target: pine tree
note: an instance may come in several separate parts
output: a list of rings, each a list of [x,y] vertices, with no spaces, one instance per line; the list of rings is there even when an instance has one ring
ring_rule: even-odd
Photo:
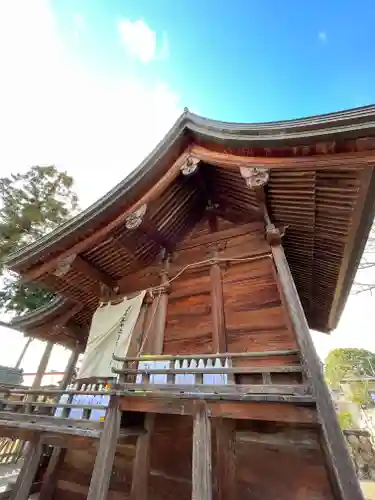
[[[72,217],[78,211],[78,199],[73,190],[73,179],[65,172],[59,172],[55,166],[33,166],[25,174],[13,174],[9,177],[0,178],[0,272],[2,279],[0,294],[0,309],[4,312],[11,312],[21,314],[35,309],[43,305],[53,297],[53,293],[36,285],[21,282],[15,275],[4,268],[4,261],[12,253],[41,237]]]

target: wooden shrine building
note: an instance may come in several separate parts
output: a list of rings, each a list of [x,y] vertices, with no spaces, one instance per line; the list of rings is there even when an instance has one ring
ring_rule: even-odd
[[[14,320],[13,326],[28,335],[49,341],[42,362],[45,368],[53,342],[72,348],[73,354],[59,393],[35,388],[4,392],[0,414],[0,433],[28,440],[23,468],[11,495],[12,500],[26,500],[38,476],[41,500],[189,500],[359,500],[363,498],[336,416],[309,329],[329,334],[338,324],[373,220],[375,197],[375,106],[310,118],[263,124],[234,124],[208,120],[185,111],[164,139],[136,170],[99,201],[64,225],[11,256],[7,265],[24,279],[53,290],[57,297],[49,306]],[[79,352],[93,345],[91,339],[94,320],[101,312],[136,297],[140,306],[123,352],[118,350],[125,315],[120,317],[121,330],[111,352],[113,380],[91,371],[66,389]],[[108,404],[73,402],[76,394],[97,398],[107,394]],[[94,351],[96,362],[103,365],[104,348]],[[93,420],[89,415],[98,410],[105,412],[105,419]],[[80,418],[71,417],[81,404]]]

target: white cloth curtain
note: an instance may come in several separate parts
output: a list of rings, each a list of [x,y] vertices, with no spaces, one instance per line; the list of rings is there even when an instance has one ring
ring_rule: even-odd
[[[95,312],[93,316],[87,344],[77,379],[82,379],[91,377],[104,378],[113,377],[112,367],[118,368],[119,363],[112,360],[113,353],[119,356],[126,356],[129,346],[133,330],[139,315],[143,300],[146,292],[144,290],[136,296],[130,299],[125,298],[122,302],[114,305],[110,304],[99,307]]]

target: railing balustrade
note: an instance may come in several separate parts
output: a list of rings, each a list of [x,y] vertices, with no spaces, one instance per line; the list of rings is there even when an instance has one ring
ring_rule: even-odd
[[[119,376],[118,384],[120,389],[135,395],[144,392],[177,394],[226,395],[266,394],[270,395],[301,396],[308,394],[310,388],[301,383],[279,383],[274,380],[276,374],[297,374],[303,371],[300,363],[276,365],[269,362],[269,358],[289,356],[298,354],[297,349],[256,353],[222,353],[202,355],[165,355],[133,357],[123,357],[113,356],[114,361],[123,365],[112,369],[113,373]],[[265,364],[253,363],[254,358],[266,358]],[[245,383],[249,375],[257,378],[258,382]]]

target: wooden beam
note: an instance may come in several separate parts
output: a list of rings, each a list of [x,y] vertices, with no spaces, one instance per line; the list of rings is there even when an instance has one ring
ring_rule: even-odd
[[[217,260],[219,253],[218,249],[216,248],[213,253],[213,262],[210,269],[211,287],[211,304],[213,328],[212,345],[213,353],[222,353],[227,351],[227,345],[225,329],[223,291],[221,270]]]
[[[60,383],[59,389],[64,390],[68,386],[72,379],[77,362],[81,350],[79,345],[77,345],[71,352],[67,365],[65,369],[64,376]]]
[[[49,460],[48,466],[43,477],[43,480],[41,490],[39,494],[38,500],[52,500],[55,492],[59,470],[63,463],[66,453],[66,448],[55,447]]]
[[[184,164],[190,153],[189,148],[180,155],[168,171],[154,184],[150,190],[135,203],[130,206],[108,224],[95,232],[90,236],[72,246],[58,255],[40,265],[36,265],[23,275],[24,279],[30,281],[34,281],[38,278],[47,273],[56,266],[59,260],[71,255],[80,253],[89,248],[94,246],[98,242],[104,239],[110,232],[124,223],[129,215],[143,205],[148,203],[158,198],[169,186],[177,177],[180,173],[180,167]]]
[[[212,469],[211,428],[211,424],[208,415],[207,408],[205,402],[197,402],[196,409],[194,417],[193,430],[192,472],[192,500],[212,500]]]
[[[31,337],[29,337],[26,342],[18,359],[15,366],[16,369],[20,368],[20,366],[26,353],[28,348],[34,339]]]
[[[54,346],[54,342],[48,341],[47,340],[44,352],[41,358],[37,372],[32,385],[30,389],[37,389],[41,387],[41,383],[49,361],[52,350]]]
[[[80,302],[71,307],[64,313],[55,320],[54,323],[55,326],[63,326],[72,318],[84,308],[84,303]]]
[[[170,242],[165,238],[162,235],[158,229],[153,222],[149,219],[144,219],[138,229],[147,235],[147,236],[161,247],[166,249],[170,253],[172,250],[172,246]]]
[[[323,375],[322,366],[315,349],[304,313],[283,249],[281,245],[271,247],[281,286],[281,292],[285,297],[295,334],[305,372],[314,392],[326,453],[328,465],[333,474],[335,482],[335,487],[340,494],[340,500],[363,500],[363,495],[342,433],[337,419],[334,405]]]
[[[209,413],[212,418],[222,418],[246,420],[250,419],[264,421],[307,425],[315,427],[317,424],[317,419],[315,406],[298,406],[294,403],[287,402],[245,401],[221,400],[208,400],[207,402]],[[122,396],[120,399],[120,406],[123,411],[129,411],[147,413],[185,415],[194,415],[194,399],[185,397],[175,399],[140,395],[140,397],[128,396]]]
[[[144,334],[142,355],[145,351],[154,354],[162,354],[163,350],[165,326],[167,314],[168,298],[168,280],[169,258],[165,261],[161,279],[161,286],[160,295],[154,301],[148,315],[148,320],[144,321],[146,330]],[[137,439],[136,450],[133,464],[132,483],[130,500],[148,500],[148,488],[150,469],[150,448],[151,436],[153,431],[155,414],[148,414],[145,418],[145,426],[147,433]],[[150,331],[153,333],[153,339],[147,338]]]
[[[190,147],[191,153],[202,161],[219,167],[237,169],[240,167],[256,167],[274,169],[298,169],[302,168],[319,169],[329,169],[336,168],[355,169],[365,167],[375,167],[375,151],[332,154],[324,154],[308,156],[288,157],[270,157],[248,156],[242,156],[228,152],[221,152],[213,151],[201,146],[195,144]]]
[[[148,414],[145,418],[145,428],[147,432],[145,435],[138,437],[136,447],[136,451],[133,463],[132,483],[131,487],[130,500],[148,500],[148,489],[150,466],[150,454],[151,448],[150,443],[154,425],[154,415]]]
[[[116,281],[114,280],[104,272],[100,270],[79,255],[77,255],[74,260],[72,265],[75,269],[91,279],[96,282],[104,284],[112,289],[116,286]]]
[[[216,478],[218,489],[218,500],[236,499],[236,480],[235,476],[236,470],[236,459],[235,455],[236,443],[236,433],[235,429],[236,427],[235,420],[231,419],[222,419],[218,418],[215,422],[216,450]]]
[[[23,465],[11,494],[10,500],[28,500],[37,469],[38,469],[43,450],[43,447],[41,442],[40,435],[34,435],[31,441],[26,446],[26,452]]]
[[[106,500],[108,493],[115,454],[117,446],[117,443],[120,432],[121,414],[119,406],[119,398],[116,396],[111,396],[107,413],[105,418],[103,431],[100,440],[88,493],[87,500]]]

